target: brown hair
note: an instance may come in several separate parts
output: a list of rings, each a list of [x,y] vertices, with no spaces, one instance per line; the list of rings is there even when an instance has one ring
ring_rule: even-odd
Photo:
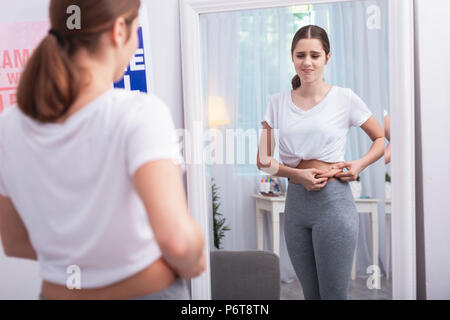
[[[139,14],[140,0],[128,0],[124,1],[110,0],[52,0],[49,11],[52,31],[43,39],[30,58],[21,76],[17,91],[17,100],[19,108],[28,116],[43,123],[53,122],[65,115],[79,94],[81,78],[83,74],[71,59],[80,48],[85,48],[90,54],[94,54],[98,51],[101,37],[103,33],[112,29],[117,18],[124,17],[129,28],[129,38],[131,34],[131,24]],[[77,5],[80,9],[81,29],[70,30],[67,25],[67,20],[70,16],[66,10],[73,5]]]
[[[325,30],[318,26],[312,25],[308,25],[298,30],[294,36],[291,48],[291,58],[293,55],[298,42],[302,39],[317,39],[321,41],[324,50],[327,56],[330,52],[330,44],[328,36]],[[292,86],[294,90],[301,86],[301,82],[300,78],[297,73],[292,80]]]

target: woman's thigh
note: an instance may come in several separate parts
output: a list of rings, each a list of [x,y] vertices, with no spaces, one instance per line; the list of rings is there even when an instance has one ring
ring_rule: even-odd
[[[325,201],[322,206],[317,205],[317,218],[312,229],[312,234],[314,250],[317,267],[317,273],[320,285],[320,293],[322,299],[346,299],[354,253],[355,251],[359,228],[359,218],[351,191],[341,190],[337,190],[338,196],[332,201]],[[338,185],[339,188],[344,186]]]

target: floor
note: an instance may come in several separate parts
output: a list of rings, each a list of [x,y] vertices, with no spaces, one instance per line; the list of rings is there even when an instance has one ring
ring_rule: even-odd
[[[367,285],[367,279],[361,278],[356,278],[355,280],[351,280],[349,289],[348,298],[350,300],[392,300],[392,278],[386,279],[386,277],[380,277],[380,289],[369,289]],[[281,282],[281,300],[304,300],[304,297],[301,286],[298,280],[288,284]]]

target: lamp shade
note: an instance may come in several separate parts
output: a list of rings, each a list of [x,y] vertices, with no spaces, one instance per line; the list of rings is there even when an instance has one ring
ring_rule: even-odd
[[[222,125],[226,125],[230,123],[228,112],[223,97],[217,96],[210,96],[208,99],[208,119],[210,127],[216,127]]]

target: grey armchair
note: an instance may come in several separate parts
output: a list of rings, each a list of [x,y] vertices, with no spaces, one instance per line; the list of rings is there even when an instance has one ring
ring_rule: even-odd
[[[211,288],[212,300],[280,300],[280,266],[279,257],[274,253],[266,251],[224,251],[220,250],[210,252],[211,272]]]

